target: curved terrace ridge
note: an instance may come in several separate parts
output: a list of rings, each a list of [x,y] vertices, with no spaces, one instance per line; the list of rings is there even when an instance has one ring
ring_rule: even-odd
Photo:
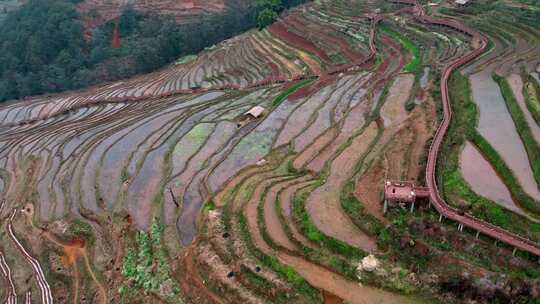
[[[459,67],[471,61],[483,53],[487,47],[488,43],[487,39],[482,35],[476,31],[465,26],[455,21],[451,21],[442,19],[436,19],[426,15],[423,6],[416,0],[396,0],[396,2],[414,5],[414,11],[417,17],[420,21],[436,25],[449,27],[464,33],[480,41],[480,45],[470,52],[448,64],[444,69],[442,74],[440,87],[441,91],[443,108],[443,121],[438,127],[430,147],[428,157],[426,169],[426,184],[429,189],[430,202],[441,215],[457,222],[461,225],[469,227],[479,232],[501,241],[521,250],[540,256],[540,244],[524,238],[467,214],[460,213],[457,209],[453,208],[447,204],[441,196],[437,184],[436,175],[437,163],[439,151],[451,121],[452,117],[452,113],[448,89],[448,81],[451,74]]]

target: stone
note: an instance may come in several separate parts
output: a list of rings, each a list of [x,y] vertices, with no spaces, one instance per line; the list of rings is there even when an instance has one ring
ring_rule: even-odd
[[[257,167],[258,166],[262,166],[266,164],[267,164],[267,160],[263,159],[262,159],[256,162]]]
[[[370,254],[362,259],[361,264],[361,269],[368,272],[372,272],[376,270],[379,267],[380,263],[379,261],[374,255]]]

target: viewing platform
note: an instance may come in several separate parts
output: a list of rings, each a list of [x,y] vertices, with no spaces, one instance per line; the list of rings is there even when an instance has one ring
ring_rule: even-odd
[[[402,204],[411,204],[410,209],[412,213],[414,211],[415,203],[418,198],[422,199],[429,198],[430,195],[428,187],[421,187],[415,186],[413,182],[405,181],[396,181],[388,180],[385,182],[384,195],[384,213],[386,213],[389,205]]]

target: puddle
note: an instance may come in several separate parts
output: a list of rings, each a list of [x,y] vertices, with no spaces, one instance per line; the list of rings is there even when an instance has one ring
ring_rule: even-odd
[[[420,79],[420,86],[422,89],[426,89],[428,84],[430,68],[429,67],[425,67],[424,70],[424,72],[421,78]]]

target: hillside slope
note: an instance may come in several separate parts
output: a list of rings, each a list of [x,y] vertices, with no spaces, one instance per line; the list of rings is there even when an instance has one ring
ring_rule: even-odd
[[[410,181],[422,186],[426,179],[426,161],[439,121],[442,100],[456,112],[442,146],[436,171],[445,200],[463,215],[473,216],[534,242],[540,241],[540,223],[521,201],[510,209],[476,193],[473,182],[492,171],[501,182],[483,188],[507,187],[513,192],[523,191],[512,170],[488,136],[484,138],[474,102],[501,103],[497,111],[505,111],[507,101],[513,113],[538,113],[540,35],[535,27],[534,11],[509,7],[502,2],[479,0],[465,8],[443,1],[441,6],[422,8],[416,0],[321,0],[304,4],[283,14],[279,21],[264,29],[247,31],[153,72],[89,88],[0,105],[0,238],[1,298],[20,303],[101,303],[235,304],[240,303],[310,304],[481,303],[539,303],[540,275],[536,257],[444,218],[425,200],[418,199],[414,208],[405,202],[393,202],[384,213],[383,190],[387,180]],[[508,99],[481,98],[498,90],[475,84],[475,77],[485,74],[484,85],[494,72],[509,79],[509,87],[501,91]],[[475,148],[477,158],[469,165],[477,178],[465,181],[461,170],[463,146]],[[506,121],[494,120],[490,127],[500,133],[520,115],[508,115]],[[535,119],[521,120],[520,131],[535,130]],[[484,36],[491,40],[491,53],[472,59],[485,46]],[[469,65],[450,76],[449,68],[466,59]],[[485,162],[490,171],[475,167]]]
[[[235,2],[224,0],[126,0],[85,0],[77,4],[77,9],[81,14],[85,23],[87,30],[90,30],[108,21],[118,18],[121,14],[123,9],[128,6],[138,11],[146,13],[163,14],[173,15],[180,22],[187,22],[192,19],[203,14],[207,14],[222,13],[227,7],[227,2]]]

